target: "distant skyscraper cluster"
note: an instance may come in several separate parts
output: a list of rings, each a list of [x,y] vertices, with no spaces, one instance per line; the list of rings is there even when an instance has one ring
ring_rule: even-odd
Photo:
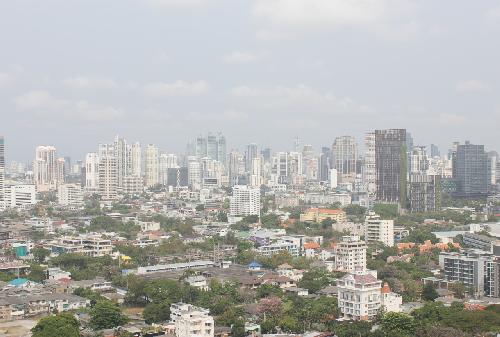
[[[228,151],[226,137],[220,132],[197,136],[188,142],[186,154],[166,153],[155,144],[142,145],[118,136],[112,142],[99,144],[95,152],[87,153],[83,161],[73,161],[68,157],[59,156],[55,146],[37,146],[32,166],[11,162],[6,172],[4,138],[0,138],[0,206],[4,208],[17,203],[23,205],[23,199],[32,201],[32,193],[56,191],[64,204],[72,205],[80,202],[82,193],[99,195],[102,201],[112,202],[122,195],[139,195],[147,189],[163,189],[167,191],[188,191],[207,195],[211,190],[226,187],[248,186],[252,191],[262,189],[278,194],[289,191],[307,190],[322,193],[322,200],[348,200],[370,208],[376,202],[392,203],[413,212],[424,212],[439,209],[442,192],[459,197],[479,197],[494,193],[500,177],[500,163],[497,152],[486,152],[483,145],[454,142],[447,156],[442,156],[437,146],[432,144],[428,147],[415,145],[412,136],[404,129],[386,129],[366,132],[361,149],[355,137],[347,135],[334,137],[330,146],[323,146],[318,152],[311,144],[302,145],[298,138],[290,143],[293,150],[275,151],[255,143],[250,143],[241,150],[233,148]],[[21,176],[25,178],[21,187],[6,183],[6,173],[11,177]],[[241,193],[245,194],[247,190],[241,188]]]

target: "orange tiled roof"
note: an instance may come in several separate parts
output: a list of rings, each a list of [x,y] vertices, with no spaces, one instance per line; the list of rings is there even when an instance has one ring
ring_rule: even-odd
[[[314,242],[307,242],[309,243],[304,243],[304,249],[316,249],[320,248],[320,245],[318,243]]]

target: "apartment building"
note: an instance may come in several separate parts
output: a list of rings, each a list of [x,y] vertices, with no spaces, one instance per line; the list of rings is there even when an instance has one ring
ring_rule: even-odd
[[[355,235],[348,236],[343,236],[341,241],[337,243],[334,249],[335,263],[334,267],[336,270],[353,273],[354,272],[362,272],[366,271],[366,254],[367,246],[365,242],[361,240],[359,236]]]
[[[326,219],[330,219],[338,223],[343,223],[347,222],[346,213],[342,210],[335,210],[323,208],[310,208],[300,215],[300,222],[315,222],[319,223]]]
[[[181,302],[172,304],[170,308],[170,317],[175,326],[175,335],[178,337],[214,337],[214,321],[213,317],[209,315],[209,310]]]
[[[365,240],[367,244],[371,244],[379,242],[385,245],[390,247],[394,246],[394,220],[382,220],[379,215],[373,212],[369,212],[365,219]]]
[[[463,284],[471,295],[476,296],[493,296],[494,292],[494,284],[495,280],[494,273],[494,255],[483,251],[471,249],[460,252],[442,252],[439,256],[439,265],[443,270],[445,280],[452,282],[459,282]]]
[[[337,281],[338,293],[338,303],[342,318],[346,320],[362,320],[366,321],[373,320],[379,312],[381,308],[381,295],[382,281],[379,280],[370,273],[361,273],[357,274],[348,274]]]
[[[51,243],[51,249],[53,253],[74,253],[87,255],[93,257],[98,257],[111,254],[113,247],[111,240],[101,238],[99,235],[82,235],[78,237],[63,237],[56,240]]]

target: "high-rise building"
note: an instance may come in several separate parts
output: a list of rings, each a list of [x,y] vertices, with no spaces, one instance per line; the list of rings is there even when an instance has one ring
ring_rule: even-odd
[[[271,154],[271,149],[269,148],[264,148],[265,149],[261,150],[261,153],[264,163],[270,163],[272,157]]]
[[[376,194],[379,201],[394,203],[399,203],[402,207],[406,207],[407,175],[407,160],[406,137],[406,130],[402,129],[391,129],[387,130],[375,130],[375,155],[376,177]]]
[[[117,199],[118,188],[117,165],[113,145],[109,144],[100,144],[99,151],[99,176],[98,180],[99,186],[99,194],[103,201],[111,201]]]
[[[200,135],[197,137],[195,142],[192,146],[189,142],[187,151],[188,156],[191,156],[193,151],[197,159],[200,160],[206,157],[216,160],[220,162],[225,166],[227,161],[227,146],[226,139],[222,133],[218,133],[215,135],[211,133],[208,133],[207,137]]]
[[[129,153],[127,150],[127,143],[125,139],[118,136],[116,136],[114,143],[114,152],[116,159],[117,170],[118,186],[120,190],[123,186],[123,180],[125,176],[129,174]]]
[[[416,146],[410,150],[409,161],[410,166],[409,171],[411,173],[421,173],[426,174],[429,169],[429,162],[426,151],[425,147],[421,146]]]
[[[462,145],[458,143],[456,150],[453,155],[453,178],[456,184],[456,195],[460,197],[467,197],[465,198],[477,197],[487,195],[490,190],[491,182],[491,171],[490,167],[491,163],[484,149],[484,145],[474,145],[467,141]]]
[[[436,175],[431,175],[424,173],[417,173],[409,173],[408,201],[409,211],[418,213],[427,212],[431,212],[439,210],[441,203],[441,191],[440,176]]]
[[[438,146],[434,144],[431,144],[430,147],[430,157],[433,158],[440,157],[440,152]]]
[[[197,190],[201,189],[202,181],[202,170],[200,162],[194,157],[189,157],[188,160],[188,183],[189,187],[193,190]]]
[[[250,172],[252,168],[252,163],[253,159],[258,157],[259,156],[257,144],[253,143],[247,145],[245,153],[245,170],[246,172]]]
[[[165,185],[169,184],[168,183],[168,170],[174,168],[179,168],[177,155],[173,154],[169,154],[163,153],[160,156],[159,160],[160,184]]]
[[[260,188],[252,187],[244,185],[237,185],[233,187],[233,194],[230,198],[230,210],[228,219],[230,223],[235,223],[247,216],[254,215],[260,216]]]
[[[62,159],[62,164],[58,161],[56,148],[52,146],[38,146],[36,149],[35,159],[33,163],[34,178],[36,186],[38,192],[42,192],[56,189],[58,184],[64,182],[64,159]],[[62,173],[61,170],[61,165],[62,167]]]
[[[359,236],[355,235],[351,235],[349,236],[343,236],[341,241],[337,243],[334,249],[335,255],[335,269],[339,271],[347,272],[351,273],[358,272],[365,272],[367,263],[366,256],[367,247],[365,242],[361,240]]]
[[[328,181],[329,177],[329,173],[331,165],[331,149],[328,147],[322,147],[322,150],[319,157],[318,162],[318,180],[322,182],[324,182]]]
[[[366,217],[365,222],[365,241],[369,244],[377,243],[378,242],[390,247],[394,246],[394,220],[383,220],[375,213],[370,211]]]
[[[99,188],[99,157],[97,153],[87,153],[85,161],[85,186],[86,190],[93,192],[97,192]]]
[[[4,196],[5,192],[5,148],[4,137],[0,135],[0,210],[5,208],[5,200]]]
[[[228,169],[229,183],[230,187],[238,184],[238,178],[240,174],[240,168],[242,165],[242,158],[241,154],[236,151],[231,151],[229,155],[229,162]]]
[[[260,157],[254,157],[252,161],[251,169],[250,174],[250,185],[254,187],[260,187],[262,184],[262,161]]]
[[[140,177],[142,174],[142,156],[141,143],[137,142],[131,145],[131,174]]]
[[[377,185],[376,180],[376,149],[375,151],[376,145],[375,134],[374,132],[370,132],[365,134],[365,142],[364,140],[365,148],[365,153],[363,167],[363,179],[365,190],[371,195],[375,194]]]
[[[333,166],[337,171],[339,175],[340,181],[343,183],[353,183],[356,177],[358,161],[358,156],[357,143],[354,137],[348,136],[343,136],[336,138],[332,146],[332,156]]]
[[[169,168],[167,172],[167,186],[170,186],[178,188],[179,187],[187,187],[188,185],[188,168],[186,167],[179,167],[177,168]]]
[[[145,155],[145,183],[146,187],[153,187],[159,184],[159,149],[153,144],[148,144],[146,148]]]

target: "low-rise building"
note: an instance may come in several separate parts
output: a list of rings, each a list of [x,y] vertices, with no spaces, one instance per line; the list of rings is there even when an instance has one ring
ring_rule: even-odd
[[[361,273],[357,274],[348,274],[337,281],[338,293],[338,304],[343,319],[350,320],[373,320],[379,312],[381,308],[381,289],[382,281],[379,280],[370,273]]]
[[[175,333],[176,337],[214,337],[214,321],[213,317],[209,315],[209,310],[184,303],[176,303],[171,305],[170,310],[171,314],[170,315],[175,327]]]
[[[337,223],[346,223],[347,219],[345,211],[341,210],[335,210],[323,208],[310,208],[300,215],[300,222],[315,222],[319,223],[324,220],[328,219],[332,220]]]

